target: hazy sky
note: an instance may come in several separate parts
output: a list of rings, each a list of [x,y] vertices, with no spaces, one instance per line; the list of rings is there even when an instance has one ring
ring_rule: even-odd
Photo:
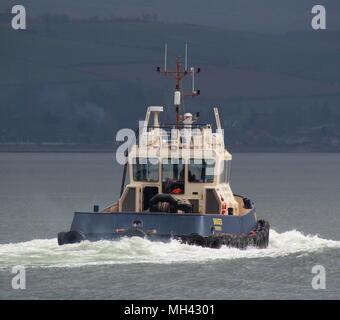
[[[340,29],[340,1],[335,0],[218,0],[100,0],[26,0],[22,2],[26,7],[29,15],[34,16],[46,13],[61,13],[76,17],[98,16],[103,17],[115,16],[120,17],[138,17],[148,14],[157,14],[159,21],[182,23],[189,23],[207,25],[237,30],[270,33],[293,31],[310,31],[311,11],[312,6],[316,4],[325,5],[327,12],[327,26],[328,30]],[[0,12],[9,11],[12,5],[17,4],[17,0],[0,0]]]

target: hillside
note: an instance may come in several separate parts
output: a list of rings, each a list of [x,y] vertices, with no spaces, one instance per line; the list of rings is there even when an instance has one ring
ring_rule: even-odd
[[[283,35],[269,35],[247,32],[241,32],[196,25],[148,22],[137,19],[93,19],[73,20],[67,16],[45,15],[30,19],[30,28],[24,32],[15,32],[3,23],[0,28],[0,139],[1,143],[10,142],[109,143],[113,140],[115,131],[122,127],[135,127],[137,119],[142,119],[147,105],[161,105],[170,106],[165,119],[170,122],[173,81],[163,77],[154,72],[156,66],[163,64],[163,48],[165,41],[169,48],[169,64],[173,63],[176,55],[183,55],[184,43],[189,43],[189,64],[203,68],[196,85],[202,92],[202,97],[187,100],[185,107],[192,112],[201,111],[202,121],[211,120],[211,107],[219,104],[229,143],[235,149],[261,150],[265,148],[282,148],[286,150],[338,150],[340,146],[340,62],[340,32],[330,31],[322,33],[291,33]]]

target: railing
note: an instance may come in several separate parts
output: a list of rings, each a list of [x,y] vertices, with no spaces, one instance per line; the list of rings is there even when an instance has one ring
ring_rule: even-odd
[[[177,129],[196,129],[211,128],[211,125],[209,124],[200,124],[194,123],[196,124],[187,125],[183,124],[179,124],[177,128],[176,129],[176,124],[161,124],[158,128],[166,130]],[[152,125],[151,125],[146,128],[149,130],[154,129],[156,128]]]

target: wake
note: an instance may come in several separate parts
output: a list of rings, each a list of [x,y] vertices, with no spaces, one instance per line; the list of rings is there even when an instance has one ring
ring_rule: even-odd
[[[272,258],[285,256],[297,253],[311,253],[327,248],[340,248],[340,241],[328,240],[315,235],[306,235],[294,229],[280,234],[271,229],[269,247],[264,249],[249,248],[245,250],[223,247],[219,250],[186,245],[174,240],[169,243],[155,242],[136,237],[124,238],[119,241],[103,241],[93,242],[85,241],[79,244],[73,244],[58,246],[56,239],[39,239],[26,242],[5,244],[0,245],[0,270],[17,265],[22,265],[32,268],[47,268],[56,267],[61,268],[102,265],[129,264],[138,263],[161,264],[190,263],[200,263],[217,260],[228,260],[246,258],[252,259],[265,257]]]

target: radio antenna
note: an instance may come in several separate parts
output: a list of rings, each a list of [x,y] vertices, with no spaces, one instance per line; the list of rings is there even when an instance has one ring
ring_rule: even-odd
[[[191,67],[192,77],[192,93],[195,93],[195,82],[194,71],[194,67]]]
[[[167,68],[167,42],[165,45],[164,60],[164,69],[166,72]]]
[[[195,68],[190,68],[190,71],[187,70],[187,43],[185,50],[185,71],[181,70],[182,65],[178,56],[176,62],[176,70],[167,70],[167,44],[165,44],[165,59],[164,70],[157,66],[157,72],[167,75],[171,75],[175,77],[176,85],[174,95],[174,102],[176,113],[176,127],[178,130],[180,119],[181,121],[182,117],[180,113],[181,105],[181,100],[188,96],[194,97],[200,95],[200,90],[195,90],[194,85],[194,75],[200,73],[201,69],[198,67],[196,71]],[[193,79],[193,87],[191,93],[182,93],[181,80],[188,75],[192,75]]]
[[[187,60],[188,46],[186,42],[185,47],[185,71],[187,71]]]

